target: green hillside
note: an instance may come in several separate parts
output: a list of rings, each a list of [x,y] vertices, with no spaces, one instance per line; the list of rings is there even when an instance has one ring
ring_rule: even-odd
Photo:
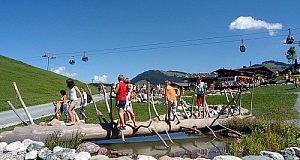
[[[133,84],[137,84],[141,85],[144,83],[149,82],[154,85],[160,84],[164,84],[165,79],[166,80],[169,80],[173,82],[183,82],[183,81],[185,77],[186,73],[182,72],[174,71],[170,71],[154,70],[150,70],[142,73],[133,78],[131,81]]]
[[[68,77],[63,76],[50,71],[43,70],[24,63],[19,61],[14,60],[0,55],[0,71],[1,75],[0,88],[0,111],[10,110],[10,108],[6,101],[10,101],[16,108],[20,108],[21,106],[20,102],[16,99],[16,93],[12,82],[16,82],[18,88],[24,102],[26,106],[30,106],[38,104],[48,103],[57,100],[61,97],[60,92],[61,89],[67,90],[65,81]],[[85,84],[76,80],[75,82],[77,86],[85,86]],[[97,88],[93,86],[91,88],[94,93],[97,93]]]

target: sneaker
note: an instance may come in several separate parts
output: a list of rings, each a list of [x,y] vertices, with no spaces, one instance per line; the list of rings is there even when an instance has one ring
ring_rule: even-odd
[[[86,118],[85,121],[86,124],[89,120],[89,118]]]

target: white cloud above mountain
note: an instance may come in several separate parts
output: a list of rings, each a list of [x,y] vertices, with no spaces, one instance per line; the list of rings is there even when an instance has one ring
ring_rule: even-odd
[[[60,66],[62,67],[52,68],[51,70],[52,72],[62,75],[66,76],[70,78],[77,76],[77,73],[68,73],[66,70],[65,66]]]
[[[94,75],[93,79],[95,82],[106,83],[107,83],[107,76],[105,75],[100,76],[96,75]]]
[[[237,19],[230,23],[229,28],[231,30],[237,29],[242,30],[249,30],[254,29],[252,30],[266,29],[269,31],[269,35],[272,36],[276,34],[276,30],[282,29],[282,24],[278,23],[270,23],[263,20],[259,20],[255,19],[250,16],[244,17],[245,16],[241,16],[237,18]]]

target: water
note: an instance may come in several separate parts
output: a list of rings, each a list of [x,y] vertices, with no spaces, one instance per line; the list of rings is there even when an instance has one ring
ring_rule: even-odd
[[[156,135],[151,136],[139,137],[125,138],[125,142],[122,142],[122,139],[104,140],[100,140],[92,142],[97,144],[101,147],[105,147],[110,150],[119,151],[126,153],[132,154],[147,155],[152,156],[157,158],[163,155],[168,155],[172,157],[182,157],[186,155],[191,153],[199,155],[203,157],[211,159],[219,154],[224,151],[225,141],[227,140],[218,140],[211,136],[204,135],[186,134],[182,132],[177,133],[171,133],[170,136],[174,143],[173,145],[165,134],[161,134],[162,138],[166,141],[167,145],[169,145],[169,148],[166,148],[165,146]]]

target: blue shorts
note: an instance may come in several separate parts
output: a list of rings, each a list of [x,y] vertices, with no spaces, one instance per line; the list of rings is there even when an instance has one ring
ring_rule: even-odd
[[[68,115],[68,104],[63,104],[62,106],[61,104],[60,110],[61,114],[64,113],[66,115]]]
[[[124,109],[126,105],[126,100],[118,100],[116,101],[116,105],[119,109],[120,108]]]

